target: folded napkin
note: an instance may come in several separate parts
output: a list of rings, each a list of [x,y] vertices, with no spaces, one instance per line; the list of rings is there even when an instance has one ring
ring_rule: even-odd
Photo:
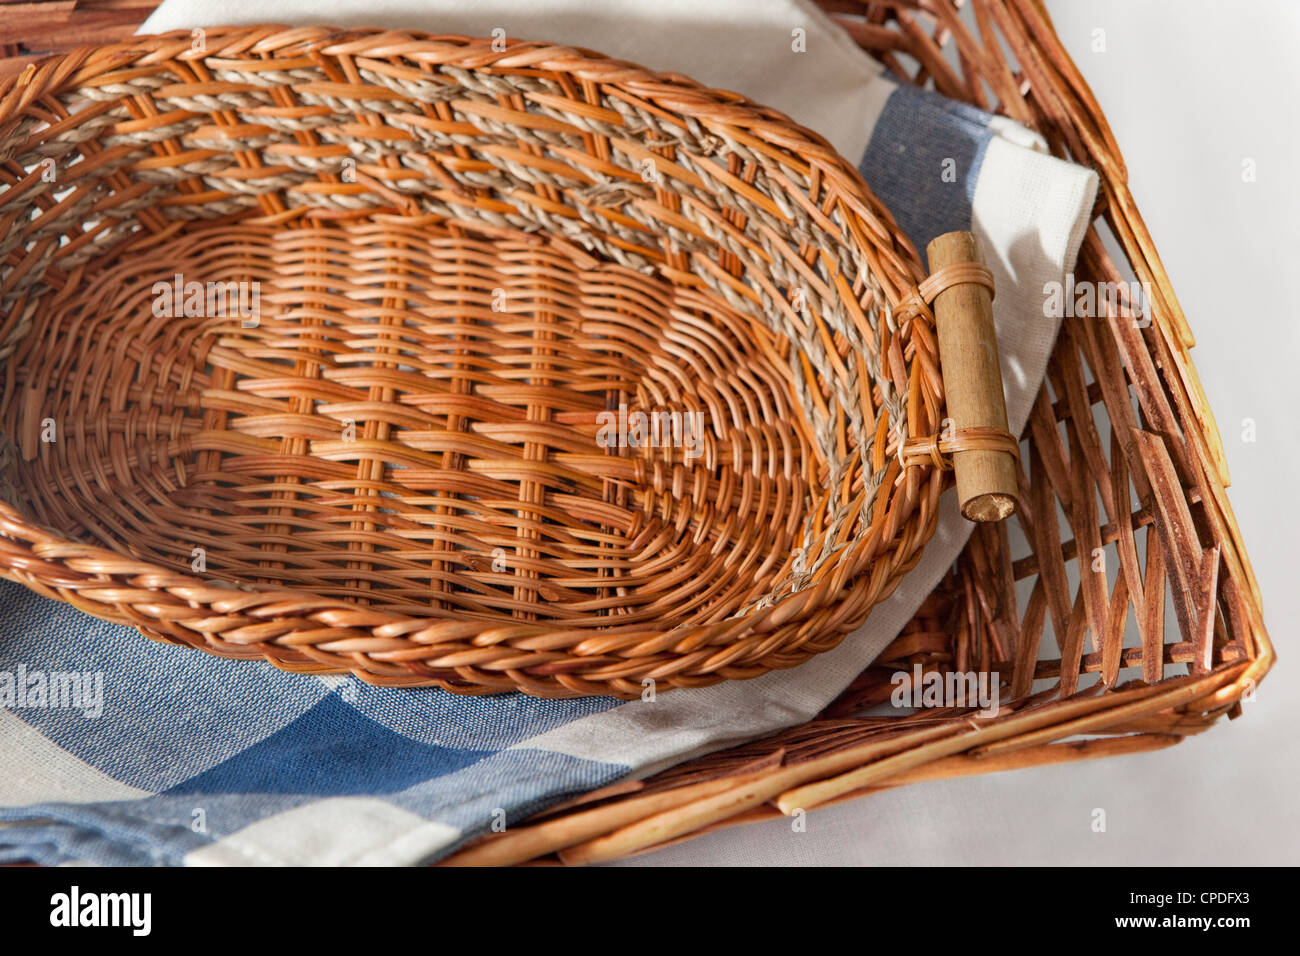
[[[349,677],[315,678],[157,644],[6,582],[0,590],[0,859],[44,862],[293,864],[414,863],[435,859],[496,824],[511,826],[564,797],[807,721],[833,699],[896,635],[959,553],[970,531],[948,494],[938,528],[917,567],[860,630],[834,650],[790,671],[627,703],[604,698],[545,702],[518,694],[470,699],[435,690],[376,689]],[[586,47],[744,93],[819,131],[859,167],[919,249],[940,232],[970,228],[980,237],[998,286],[994,307],[1012,429],[1024,426],[1056,333],[1056,321],[1043,315],[1043,287],[1071,270],[1095,197],[1096,174],[1050,157],[1038,136],[1015,124],[893,81],[816,9],[798,0],[753,5],[745,0],[545,0],[525,5],[513,0],[166,0],[141,32],[265,21],[389,27],[546,40]],[[79,706],[69,706],[68,674],[81,674]]]

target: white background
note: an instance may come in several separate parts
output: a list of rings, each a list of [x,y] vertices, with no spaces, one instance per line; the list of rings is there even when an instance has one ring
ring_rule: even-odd
[[[1281,0],[1046,0],[1058,32],[1098,98],[1125,156],[1135,197],[1199,343],[1192,354],[1220,427],[1233,479],[1229,493],[1263,594],[1266,623],[1281,658],[1242,717],[1160,752],[905,787],[809,814],[805,833],[793,833],[785,820],[732,828],[626,862],[630,864],[1294,864],[1300,863],[1300,702],[1295,686],[1300,597],[1297,501],[1300,481],[1300,207],[1300,135],[1300,2]],[[1093,808],[1106,810],[1107,832],[1092,832]],[[1257,181],[1242,182],[1242,160],[1255,160]],[[1093,30],[1105,29],[1106,52],[1092,53]],[[1255,419],[1257,441],[1243,442],[1243,419]]]

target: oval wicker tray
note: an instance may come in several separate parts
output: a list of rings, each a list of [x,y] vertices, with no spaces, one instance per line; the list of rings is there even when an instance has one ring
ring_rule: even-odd
[[[374,682],[557,696],[642,693],[643,682],[692,687],[794,665],[835,645],[899,581],[932,531],[943,477],[925,455],[903,460],[904,442],[936,432],[944,401],[928,311],[894,312],[924,276],[912,249],[852,168],[815,135],[740,97],[569,48],[356,30],[246,28],[209,31],[200,50],[187,34],[144,38],[41,62],[0,88],[0,348],[7,365],[0,429],[6,440],[0,520],[0,574],[155,637],[303,671],[351,670]]]

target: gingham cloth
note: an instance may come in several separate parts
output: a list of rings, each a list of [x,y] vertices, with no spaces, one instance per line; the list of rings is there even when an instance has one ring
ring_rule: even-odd
[[[959,552],[970,531],[948,494],[938,531],[916,569],[842,646],[792,671],[624,704],[607,698],[544,702],[518,694],[472,699],[435,690],[376,689],[353,679],[284,674],[265,664],[229,661],[150,641],[4,582],[0,590],[0,859],[113,864],[279,864],[414,863],[436,859],[493,825],[513,825],[570,795],[809,720],[890,642]],[[467,3],[370,0],[169,0],[142,31],[262,21],[362,24],[487,35],[500,26],[511,35],[581,45],[746,93],[821,131],[844,155],[861,157],[860,169],[918,248],[943,231],[972,228],[980,237],[999,290],[994,304],[1012,429],[1023,428],[1055,335],[1057,323],[1043,315],[1043,287],[1071,270],[1095,198],[1096,174],[1049,157],[1040,139],[1023,128],[937,96],[895,84],[817,11],[796,0],[754,6],[742,0],[700,5],[693,0],[546,0],[521,10],[502,0]],[[102,679],[102,707],[51,707],[50,683],[71,672]]]

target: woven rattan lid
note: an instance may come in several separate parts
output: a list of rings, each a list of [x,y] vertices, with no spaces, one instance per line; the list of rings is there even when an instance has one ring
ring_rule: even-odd
[[[903,443],[935,432],[943,402],[928,312],[893,312],[924,276],[914,251],[852,167],[817,136],[738,96],[577,50],[540,44],[357,30],[257,27],[151,37],[44,61],[0,87],[0,347],[6,364],[0,574],[160,638],[307,671],[351,670],[374,682],[563,696],[700,685],[793,665],[836,644],[910,568],[933,529],[942,475],[922,457],[903,464]]]

